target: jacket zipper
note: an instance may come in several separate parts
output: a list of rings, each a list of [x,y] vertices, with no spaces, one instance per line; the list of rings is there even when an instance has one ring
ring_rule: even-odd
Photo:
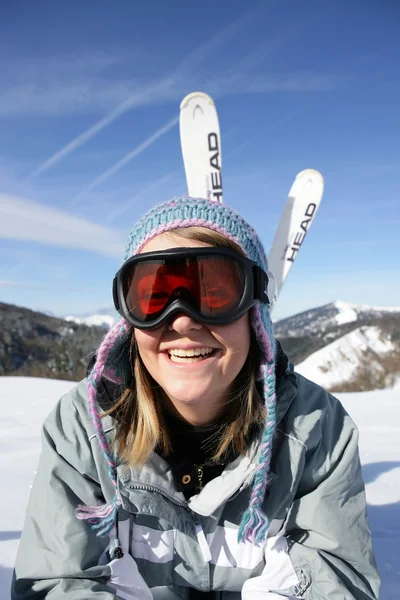
[[[158,493],[176,505],[185,508],[189,513],[193,513],[189,507],[187,502],[181,502],[175,499],[171,496],[160,489],[155,487],[142,484],[128,484],[128,487],[132,489],[136,489]],[[251,478],[246,484],[244,482],[247,478],[238,485],[236,487],[232,492],[229,498],[225,498],[223,502],[230,500],[239,492],[248,487],[253,483],[255,474],[255,469]],[[195,466],[197,471],[197,475],[199,480],[199,492],[203,487],[203,465]]]
[[[151,486],[140,484],[133,484],[128,486],[132,489],[136,489],[144,491],[149,491],[153,492],[158,493],[176,505],[185,508],[189,513],[190,511],[187,502],[181,502],[175,499],[171,496],[158,488]]]

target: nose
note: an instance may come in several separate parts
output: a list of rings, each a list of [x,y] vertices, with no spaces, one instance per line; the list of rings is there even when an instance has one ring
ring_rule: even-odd
[[[184,335],[191,331],[198,331],[202,329],[203,325],[198,321],[189,316],[184,313],[178,313],[172,317],[168,326],[168,330],[174,331],[182,335]]]

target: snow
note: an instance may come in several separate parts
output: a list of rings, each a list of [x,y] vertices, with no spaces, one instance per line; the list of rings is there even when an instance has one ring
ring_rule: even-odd
[[[360,429],[360,450],[366,487],[369,513],[378,565],[382,578],[381,600],[398,600],[400,593],[400,446],[398,442],[400,435],[400,380],[399,386],[390,390],[349,394],[338,394],[339,398]],[[24,518],[24,514],[40,451],[40,434],[41,424],[60,396],[73,388],[74,382],[30,378],[0,377],[0,401],[3,408],[0,414],[0,426],[2,433],[0,440],[0,473],[2,484],[2,493],[0,497],[0,599],[6,600],[10,598],[9,590],[14,562]]]
[[[400,598],[400,446],[399,442],[400,432],[400,387],[387,390],[359,393],[337,394],[347,411],[356,423],[360,431],[360,453],[367,495],[369,518],[373,534],[374,548],[382,581],[381,600],[392,600]]]
[[[24,514],[40,451],[40,433],[43,420],[50,411],[56,400],[76,385],[72,382],[26,377],[0,377],[0,403],[2,407],[0,414],[0,477],[2,482],[0,500],[0,600],[8,600],[12,569],[24,520]]]
[[[363,316],[363,313],[371,314],[388,313],[400,313],[400,307],[372,307],[368,305],[347,303],[339,300],[333,302],[330,306],[334,307],[339,312],[335,315],[327,319],[325,325],[328,326],[338,325],[338,326],[356,321]]]
[[[297,372],[324,387],[329,388],[342,382],[349,381],[354,377],[367,351],[374,352],[381,356],[394,350],[394,344],[387,338],[383,338],[381,330],[375,326],[363,326],[338,339],[311,355],[295,367]],[[373,366],[371,361],[371,368],[379,369],[378,362]]]
[[[355,304],[349,303],[339,300],[332,302],[332,306],[343,312],[354,310],[352,311],[365,312],[400,312],[400,307],[383,307],[371,306],[364,304]]]
[[[338,309],[339,313],[334,317],[334,320],[337,325],[341,325],[347,323],[357,321],[358,317],[358,313],[352,305],[339,301],[337,301],[332,304]]]

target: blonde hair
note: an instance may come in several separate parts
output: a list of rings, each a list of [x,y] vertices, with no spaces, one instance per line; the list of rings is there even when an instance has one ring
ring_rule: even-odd
[[[133,382],[124,392],[121,397],[105,414],[112,414],[116,421],[116,431],[113,444],[120,458],[128,467],[141,466],[146,463],[152,453],[158,446],[165,456],[171,452],[171,444],[163,416],[163,406],[164,400],[163,391],[151,376],[145,367],[136,348],[135,336],[132,329],[130,350],[133,375]],[[216,434],[212,461],[221,461],[230,454],[238,455],[245,451],[254,426],[260,427],[265,421],[265,409],[256,387],[256,379],[260,356],[260,349],[252,329],[250,350],[244,365],[233,383],[227,402],[229,409]],[[178,228],[169,232],[177,237],[199,241],[213,246],[228,247],[243,255],[241,248],[235,243],[217,232],[201,227]]]

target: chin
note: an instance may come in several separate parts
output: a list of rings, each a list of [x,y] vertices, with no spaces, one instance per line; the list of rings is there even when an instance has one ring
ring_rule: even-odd
[[[167,395],[172,399],[177,402],[184,404],[195,404],[205,402],[207,398],[208,394],[206,393],[191,393],[187,388],[183,391],[171,390],[167,390]]]

